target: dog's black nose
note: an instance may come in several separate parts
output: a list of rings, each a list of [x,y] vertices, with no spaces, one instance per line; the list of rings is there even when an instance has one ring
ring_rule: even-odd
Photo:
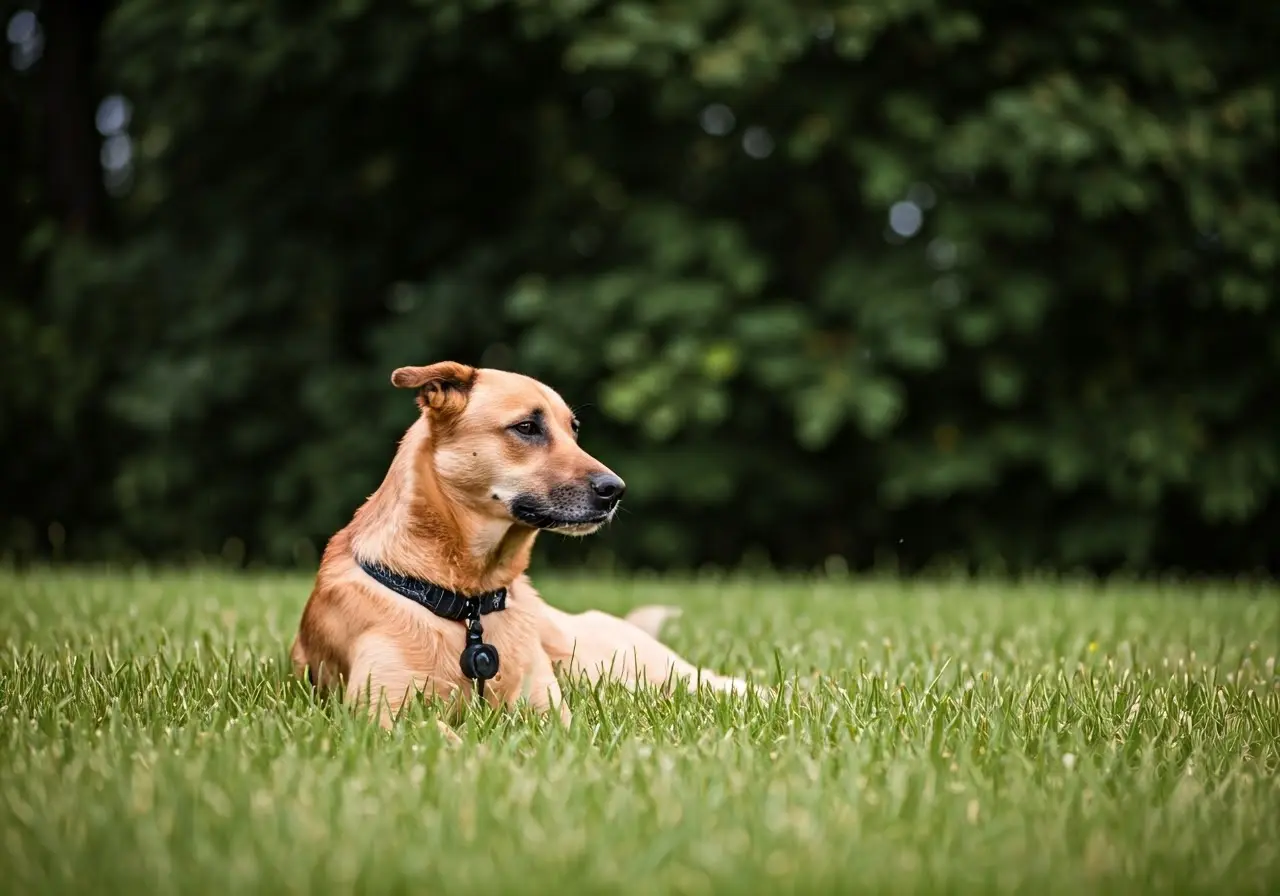
[[[620,502],[626,487],[624,481],[612,473],[597,473],[589,476],[589,484],[598,504],[610,510]]]

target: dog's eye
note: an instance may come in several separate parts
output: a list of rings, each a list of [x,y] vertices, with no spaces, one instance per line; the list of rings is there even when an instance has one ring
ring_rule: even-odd
[[[577,419],[573,419],[570,424],[572,432],[576,435],[579,433],[580,423]]]
[[[536,422],[527,420],[516,424],[512,428],[518,433],[524,436],[531,437],[537,436],[541,434],[541,428]]]

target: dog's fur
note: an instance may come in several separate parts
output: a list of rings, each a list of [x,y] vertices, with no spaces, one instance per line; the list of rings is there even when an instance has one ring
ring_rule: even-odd
[[[349,703],[364,703],[383,726],[391,725],[405,701],[416,693],[470,699],[471,685],[458,666],[466,635],[463,623],[443,619],[377,583],[360,568],[357,558],[470,595],[508,587],[507,609],[483,617],[485,639],[500,651],[500,671],[484,690],[492,705],[512,706],[523,697],[539,711],[555,713],[567,725],[569,717],[556,672],[670,687],[700,681],[714,689],[746,691],[747,683],[698,669],[656,640],[660,626],[672,608],[643,606],[624,620],[596,610],[572,615],[546,604],[524,575],[538,530],[587,535],[611,519],[624,487],[622,481],[578,445],[576,418],[560,396],[545,384],[519,374],[447,362],[397,369],[392,376],[393,386],[417,390],[420,416],[407,430],[382,484],[327,546],[292,649],[293,670],[322,690],[338,688]]]

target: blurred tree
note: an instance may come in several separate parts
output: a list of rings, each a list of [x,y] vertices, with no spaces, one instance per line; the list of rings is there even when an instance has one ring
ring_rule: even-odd
[[[52,83],[52,49],[27,71],[6,73],[6,102],[24,137],[15,243],[28,247],[4,281],[0,323],[14,347],[0,421],[12,454],[11,544],[21,551],[60,523],[74,553],[224,551],[233,559],[307,560],[376,483],[413,408],[386,384],[394,366],[446,357],[524,370],[585,406],[584,442],[629,480],[628,512],[610,534],[552,551],[603,553],[629,564],[735,563],[762,554],[779,565],[822,563],[831,554],[859,566],[891,552],[909,566],[958,555],[978,565],[1236,569],[1275,560],[1280,535],[1275,16],[1243,2],[1213,10],[1169,1],[1139,12],[1097,3],[1013,15],[997,3],[287,2],[120,0],[104,23],[98,81],[81,75],[64,110],[82,129],[41,131],[38,82]],[[84,111],[105,98],[131,113],[99,127],[115,228],[81,238],[53,188],[22,200],[46,132],[50,160],[83,158]],[[75,486],[60,499],[59,468]]]
[[[0,435],[7,450],[6,463],[0,465],[0,544],[21,554],[41,549],[61,553],[70,521],[80,530],[100,537],[117,523],[118,512],[101,485],[123,458],[125,441],[97,440],[103,431],[119,431],[96,397],[111,387],[114,344],[101,336],[80,300],[73,304],[50,301],[56,259],[73,257],[86,240],[101,242],[110,239],[111,216],[101,172],[94,111],[102,90],[96,63],[109,4],[98,0],[44,0],[37,12],[24,2],[1,5],[9,63],[0,70],[0,115],[12,136],[0,141],[0,165],[6,173],[0,194],[0,366]]]

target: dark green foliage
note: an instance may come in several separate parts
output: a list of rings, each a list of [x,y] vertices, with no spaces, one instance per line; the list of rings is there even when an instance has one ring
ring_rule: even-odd
[[[28,147],[3,198],[22,213],[0,282],[7,543],[24,553],[46,543],[49,523],[64,526],[72,553],[217,551],[304,563],[377,482],[414,405],[387,383],[394,366],[448,358],[521,370],[548,380],[584,411],[584,443],[629,481],[628,514],[591,545],[547,547],[579,558],[592,549],[631,564],[733,563],[762,551],[776,564],[817,564],[836,553],[857,566],[891,553],[910,566],[951,554],[982,565],[1234,569],[1275,562],[1280,541],[1280,345],[1275,18],[1263,5],[1027,8],[875,0],[857,3],[436,3],[121,0],[102,25],[99,93],[121,91],[133,104],[134,180],[103,223],[83,238],[40,190],[42,64],[4,77],[6,110]]]

